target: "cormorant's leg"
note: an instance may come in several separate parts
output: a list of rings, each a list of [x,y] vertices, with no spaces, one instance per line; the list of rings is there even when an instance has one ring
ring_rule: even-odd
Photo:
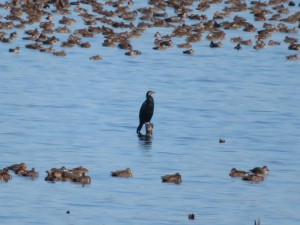
[[[138,127],[137,126],[137,131],[136,131],[139,135],[140,133],[141,128],[142,129],[144,123],[142,122],[141,121]]]

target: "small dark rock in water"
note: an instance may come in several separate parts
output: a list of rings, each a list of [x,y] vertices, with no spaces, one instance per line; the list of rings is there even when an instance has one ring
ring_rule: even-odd
[[[66,214],[70,214],[70,213],[69,209],[67,212],[66,210]]]
[[[222,144],[220,143],[225,143],[225,140],[223,139],[219,139],[219,143]]]
[[[193,220],[195,219],[195,215],[193,213],[188,215],[188,219]]]

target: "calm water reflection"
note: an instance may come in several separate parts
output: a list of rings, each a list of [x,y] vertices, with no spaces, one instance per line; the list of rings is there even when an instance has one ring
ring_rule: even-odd
[[[0,100],[0,168],[15,163],[26,162],[29,167],[35,167],[41,174],[37,181],[14,175],[10,182],[1,184],[1,199],[0,224],[7,224],[144,224],[186,224],[192,222],[187,219],[189,212],[196,215],[195,224],[253,224],[253,220],[260,217],[262,224],[296,224],[300,221],[299,211],[300,191],[299,146],[300,110],[299,103],[299,61],[285,61],[285,55],[289,54],[286,42],[275,48],[268,47],[260,51],[245,46],[242,51],[234,51],[230,37],[246,34],[239,30],[228,30],[221,49],[210,49],[208,40],[193,44],[196,55],[185,55],[176,47],[161,51],[151,50],[156,30],[166,34],[171,30],[164,28],[150,28],[139,38],[133,40],[133,45],[143,53],[138,57],[126,57],[121,49],[101,47],[102,37],[88,40],[96,47],[89,49],[71,48],[67,57],[55,57],[23,48],[19,54],[7,53],[12,44],[0,44],[2,55],[1,65]],[[60,183],[48,183],[44,181],[45,171],[63,165],[70,168],[82,165],[88,168],[93,183],[86,187],[68,182]],[[139,107],[149,89],[155,90],[154,134],[150,140],[136,136]],[[265,165],[270,168],[270,175],[259,185],[228,177],[231,167],[246,170]],[[183,181],[181,185],[162,184],[159,176],[180,171]],[[110,171],[131,167],[134,176],[130,179],[110,178]],[[102,55],[103,61],[89,61],[89,57],[97,53]],[[272,39],[283,40],[285,34],[273,32]],[[13,44],[22,46],[22,31],[18,30],[21,35]],[[185,39],[173,38],[176,45]],[[219,144],[219,138],[226,139],[226,144]],[[133,7],[141,7],[142,1]],[[296,38],[300,34],[290,34]],[[261,27],[261,22],[255,22]]]

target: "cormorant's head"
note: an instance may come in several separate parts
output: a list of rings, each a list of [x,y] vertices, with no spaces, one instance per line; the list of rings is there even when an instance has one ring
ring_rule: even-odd
[[[155,93],[154,91],[150,90],[151,91],[147,91],[146,96],[146,97],[151,96]]]

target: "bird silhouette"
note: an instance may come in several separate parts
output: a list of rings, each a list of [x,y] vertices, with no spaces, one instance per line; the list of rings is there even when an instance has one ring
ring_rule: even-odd
[[[146,99],[141,106],[139,113],[139,125],[137,128],[137,132],[139,135],[142,128],[145,123],[150,122],[154,112],[154,100],[152,96],[155,92],[150,90],[151,91],[147,91],[146,95]]]

